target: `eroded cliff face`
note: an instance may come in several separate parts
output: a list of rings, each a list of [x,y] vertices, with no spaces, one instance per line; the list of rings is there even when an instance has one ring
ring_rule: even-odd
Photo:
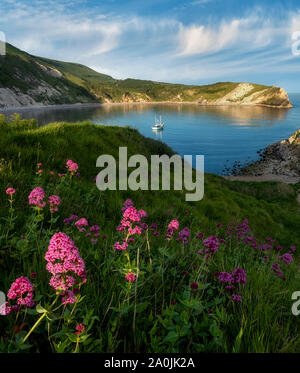
[[[286,92],[283,88],[273,87],[268,87],[264,89],[257,90],[254,84],[246,83],[240,83],[237,87],[223,97],[219,98],[215,100],[209,100],[205,99],[198,101],[202,105],[261,105],[280,108],[291,108],[292,105]]]

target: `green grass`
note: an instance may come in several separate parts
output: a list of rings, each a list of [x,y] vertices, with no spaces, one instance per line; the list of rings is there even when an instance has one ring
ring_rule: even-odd
[[[0,180],[2,188],[0,195],[0,288],[6,292],[16,278],[38,272],[37,278],[31,280],[36,288],[36,302],[49,311],[49,320],[41,322],[23,345],[22,340],[39,316],[34,309],[20,314],[18,320],[14,314],[0,318],[1,327],[0,350],[15,352],[23,348],[27,351],[38,352],[48,351],[71,352],[76,349],[75,325],[80,322],[86,326],[85,337],[80,339],[79,350],[85,352],[197,352],[205,351],[222,352],[297,352],[300,346],[300,322],[291,313],[291,294],[299,289],[298,259],[300,240],[300,219],[295,188],[279,183],[252,183],[232,182],[215,175],[205,174],[205,199],[195,203],[185,203],[183,191],[98,191],[93,180],[99,171],[96,167],[96,158],[102,154],[110,154],[117,158],[119,146],[127,146],[129,155],[143,154],[149,159],[152,154],[173,154],[172,150],[163,143],[143,137],[134,129],[94,125],[90,123],[56,123],[36,129],[36,121],[29,122],[16,117],[11,124],[2,116],[0,122]],[[48,284],[50,276],[45,269],[44,257],[51,236],[58,231],[66,232],[75,242],[87,267],[87,283],[82,286],[80,302],[72,313],[72,305],[53,313],[51,306],[55,294]],[[131,244],[128,251],[133,272],[139,272],[139,280],[129,287],[123,275],[130,270],[124,253],[114,251],[113,246],[123,235],[115,231],[122,217],[121,208],[126,198],[132,198],[137,209],[143,209],[148,213],[147,224],[157,223],[160,236],[156,238],[151,231]],[[28,205],[28,196],[31,190],[38,185],[43,187],[47,195],[55,194],[61,197],[60,209],[52,223],[47,207],[41,219]],[[239,240],[235,232],[228,239],[226,226],[234,220],[235,225],[247,218],[253,233],[259,242],[271,237],[277,241],[268,252],[260,251]],[[243,297],[242,304],[232,303],[229,294],[217,280],[214,272],[231,271],[240,266],[246,271],[247,281],[246,285],[238,285],[235,291]],[[101,228],[101,239],[95,246],[73,226],[65,226],[62,220],[72,214],[86,217],[91,225],[98,224]],[[173,239],[168,242],[164,236],[170,219],[179,219],[180,228],[189,227],[192,236],[185,246]],[[204,243],[195,236],[201,231],[205,236],[216,235],[226,240],[208,261],[198,254]],[[80,178],[59,178],[57,174],[66,172],[65,163],[69,158],[78,163]],[[277,245],[284,246],[281,254],[289,251],[290,244],[297,247],[294,263],[285,265],[278,257]],[[5,189],[12,186],[16,189],[12,221]],[[286,280],[275,275],[271,268],[274,262],[279,262]],[[40,178],[35,175],[37,162],[42,162],[43,174]],[[198,282],[198,291],[190,290],[190,282]],[[14,335],[16,324],[22,329]],[[50,171],[55,171],[55,176],[51,180]],[[269,257],[268,262],[262,258],[266,253]],[[215,225],[219,222],[224,224],[220,229]],[[47,330],[49,321],[50,339]]]

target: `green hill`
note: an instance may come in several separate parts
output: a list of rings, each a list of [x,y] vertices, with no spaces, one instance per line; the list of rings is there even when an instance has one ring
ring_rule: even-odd
[[[222,82],[204,86],[175,84],[133,79],[118,80],[104,74],[99,73],[85,66],[79,64],[59,61],[33,56],[16,48],[7,43],[7,55],[0,58],[0,107],[5,107],[43,104],[44,105],[73,103],[116,102],[195,102],[205,105],[231,105],[243,104],[254,105],[258,104],[279,107],[291,107],[290,102],[286,93],[283,89],[275,87],[269,87],[257,84]]]

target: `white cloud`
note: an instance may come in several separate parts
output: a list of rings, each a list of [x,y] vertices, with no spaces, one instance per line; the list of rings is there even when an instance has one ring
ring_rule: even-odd
[[[266,47],[283,31],[274,26],[271,21],[266,18],[259,17],[256,15],[251,15],[246,18],[238,18],[227,21],[223,21],[218,25],[208,26],[210,25],[199,25],[195,24],[186,26],[181,25],[178,35],[179,49],[178,54],[182,56],[201,54],[213,53],[230,48],[238,48],[251,50],[255,48],[259,48]]]

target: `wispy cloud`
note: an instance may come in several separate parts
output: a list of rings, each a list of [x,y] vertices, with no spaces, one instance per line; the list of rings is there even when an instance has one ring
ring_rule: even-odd
[[[270,19],[258,17],[257,15],[252,15],[245,18],[237,18],[227,21],[221,21],[219,25],[201,25],[194,24],[185,26],[181,26],[178,36],[179,46],[179,55],[183,56],[212,53],[231,48],[239,48],[244,51],[245,49],[250,50],[266,47],[279,36],[288,31],[274,25]]]

